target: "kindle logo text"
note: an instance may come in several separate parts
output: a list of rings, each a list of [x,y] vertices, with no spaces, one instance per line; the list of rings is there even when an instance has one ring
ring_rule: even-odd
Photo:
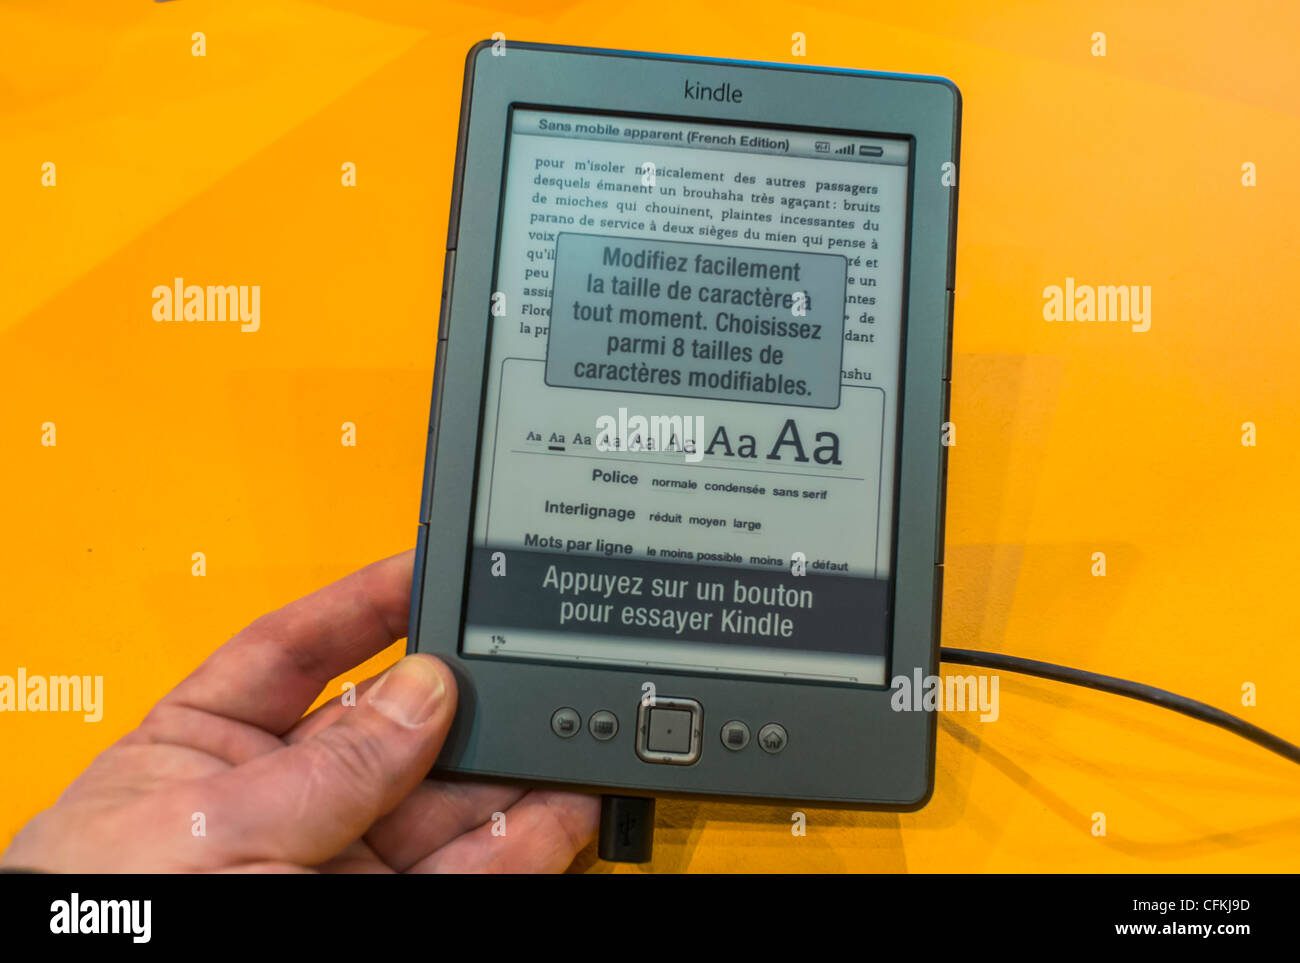
[[[743,96],[743,91],[732,86],[728,81],[714,87],[707,86],[699,82],[684,81],[684,99],[689,100],[707,100],[715,102],[741,103]]]

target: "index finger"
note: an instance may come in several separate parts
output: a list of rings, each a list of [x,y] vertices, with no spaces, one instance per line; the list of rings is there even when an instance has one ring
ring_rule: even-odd
[[[216,651],[162,700],[186,705],[249,724],[281,736],[298,721],[329,680],[364,661],[407,634],[414,551],[408,551],[370,565],[254,621]]]

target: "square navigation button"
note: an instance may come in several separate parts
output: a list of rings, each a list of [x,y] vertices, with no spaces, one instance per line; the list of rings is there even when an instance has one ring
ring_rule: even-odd
[[[661,708],[651,708],[649,715],[649,725],[647,743],[647,749],[652,752],[689,753],[691,746],[692,722],[692,713],[684,710]]]

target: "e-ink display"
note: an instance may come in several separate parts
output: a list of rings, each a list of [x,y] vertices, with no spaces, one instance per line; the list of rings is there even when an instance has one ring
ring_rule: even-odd
[[[467,655],[884,685],[890,643],[892,542],[910,148],[908,138],[517,108],[512,111],[500,229],[462,652]]]

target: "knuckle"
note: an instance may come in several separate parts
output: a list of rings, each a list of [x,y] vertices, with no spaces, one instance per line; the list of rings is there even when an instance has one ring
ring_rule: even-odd
[[[380,739],[374,734],[356,726],[336,724],[321,731],[313,740],[322,766],[334,769],[351,785],[362,787],[381,787],[389,781],[389,776],[385,753]]]

